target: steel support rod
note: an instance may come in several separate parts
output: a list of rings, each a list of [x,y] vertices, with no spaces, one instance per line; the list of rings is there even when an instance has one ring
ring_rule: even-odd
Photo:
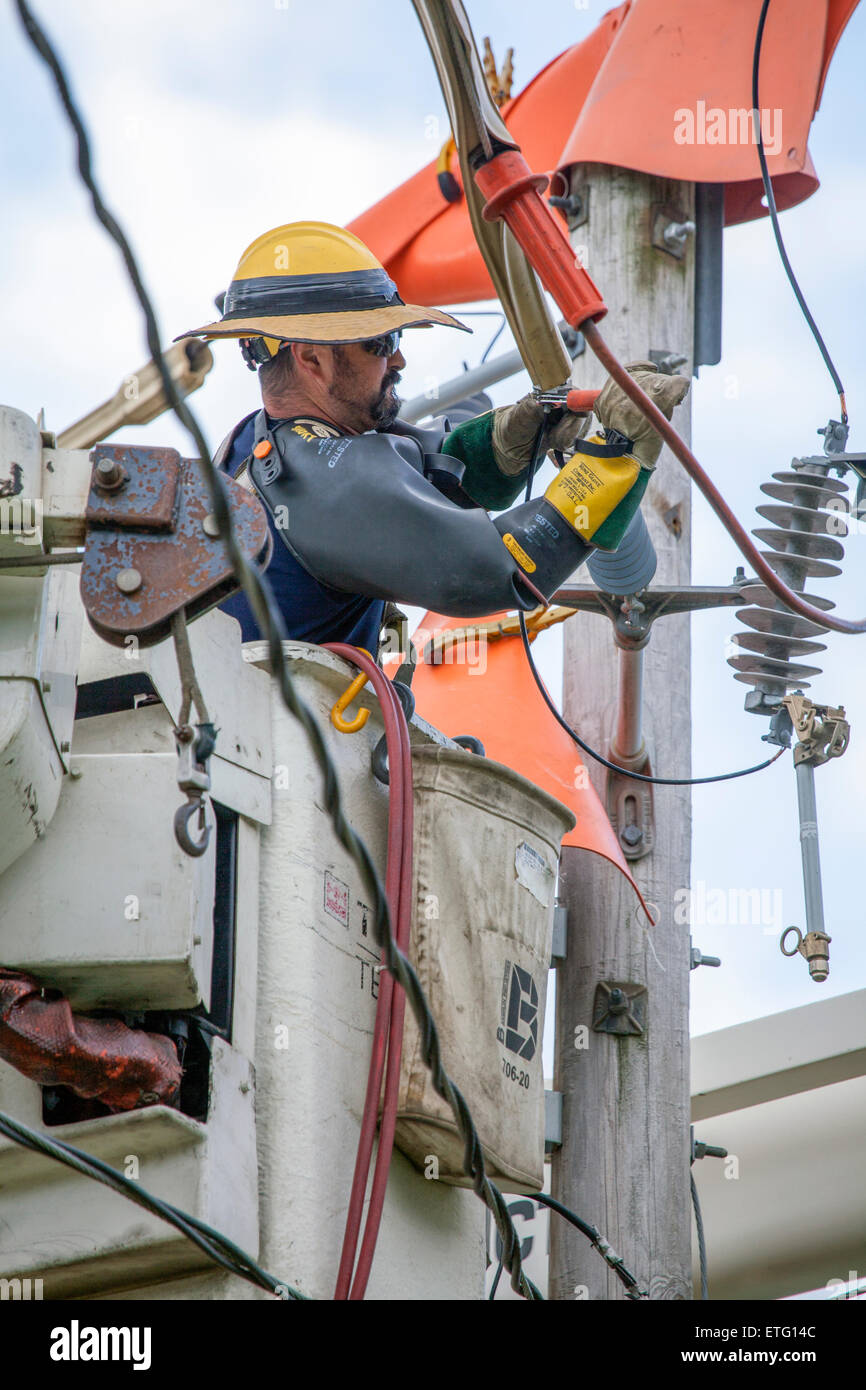
[[[643,683],[643,648],[637,650],[620,648],[617,716],[615,733],[610,748],[611,760],[632,771],[636,771],[646,758],[642,729]]]
[[[399,418],[408,423],[415,423],[429,416],[441,413],[449,407],[486,388],[525,370],[525,365],[519,351],[515,349],[480,364],[443,383],[438,383],[433,394],[424,393],[405,402],[400,409]],[[583,337],[563,321],[558,324],[572,358],[584,351]]]
[[[796,775],[806,918],[806,932],[825,932],[820,863],[814,771],[814,765],[806,760],[796,764]]]

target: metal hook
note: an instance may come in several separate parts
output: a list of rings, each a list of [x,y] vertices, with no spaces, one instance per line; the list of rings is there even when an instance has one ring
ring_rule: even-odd
[[[389,765],[387,753],[387,739],[384,733],[373,749],[371,755],[371,769],[374,776],[379,782],[385,785],[389,785]],[[409,685],[395,679],[391,683],[398,697],[407,723],[411,720],[415,709],[415,700],[414,693]]]
[[[190,726],[184,725],[175,730],[178,759],[178,786],[187,794],[187,803],[178,808],[174,818],[175,837],[180,848],[191,857],[199,857],[206,852],[212,828],[206,823],[204,795],[211,787],[208,764],[215,745],[217,731],[212,723],[197,724],[197,738]],[[199,841],[194,840],[189,832],[189,822],[197,811],[199,815]]]
[[[177,843],[186,854],[192,857],[200,857],[207,851],[212,828],[206,821],[205,803],[201,796],[190,795],[188,802],[177,809],[174,818],[174,830]],[[189,823],[195,813],[199,813],[199,826],[200,840],[194,840],[189,832]]]

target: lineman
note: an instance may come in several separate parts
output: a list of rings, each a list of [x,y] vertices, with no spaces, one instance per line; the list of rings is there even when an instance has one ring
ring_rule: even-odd
[[[268,576],[290,637],[316,644],[341,640],[377,654],[387,600],[397,600],[466,619],[505,608],[531,609],[554,592],[596,546],[615,550],[639,503],[662,443],[627,397],[609,380],[595,408],[601,422],[628,438],[617,445],[586,441],[566,463],[543,497],[508,509],[524,488],[543,413],[532,395],[452,428],[444,417],[422,430],[398,420],[397,382],[405,361],[399,343],[403,329],[438,324],[466,327],[443,311],[405,304],[384,268],[356,236],[328,223],[302,222],[279,227],[257,239],[244,254],[227,293],[221,320],[180,336],[237,337],[247,364],[259,374],[263,408],[244,417],[217,453],[217,463],[263,499],[275,541]],[[650,362],[630,368],[668,417],[689,388],[686,379],[656,374]],[[585,418],[565,412],[548,433],[546,449],[570,450],[586,428]],[[241,593],[221,605],[241,622],[243,641],[261,636],[246,599]]]

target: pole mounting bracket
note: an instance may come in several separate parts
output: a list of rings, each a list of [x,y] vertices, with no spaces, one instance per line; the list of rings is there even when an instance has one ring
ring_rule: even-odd
[[[600,982],[596,987],[593,1011],[593,1030],[624,1036],[642,1035],[646,1032],[648,993],[646,986],[634,983]]]

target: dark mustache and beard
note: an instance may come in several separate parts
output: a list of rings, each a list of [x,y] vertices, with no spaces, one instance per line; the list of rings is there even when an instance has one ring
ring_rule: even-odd
[[[400,374],[395,368],[385,373],[378,394],[362,404],[355,391],[351,389],[352,375],[351,362],[342,345],[336,344],[333,348],[334,357],[340,368],[340,375],[331,390],[335,400],[352,408],[359,418],[355,421],[355,427],[361,429],[387,429],[397,417],[402,401],[393,388],[400,379]],[[366,418],[360,418],[362,411]]]
[[[381,388],[378,394],[370,404],[370,415],[376,429],[387,428],[397,417],[402,401],[394,388],[396,384],[400,379],[400,374],[395,370],[391,370],[384,376]]]

